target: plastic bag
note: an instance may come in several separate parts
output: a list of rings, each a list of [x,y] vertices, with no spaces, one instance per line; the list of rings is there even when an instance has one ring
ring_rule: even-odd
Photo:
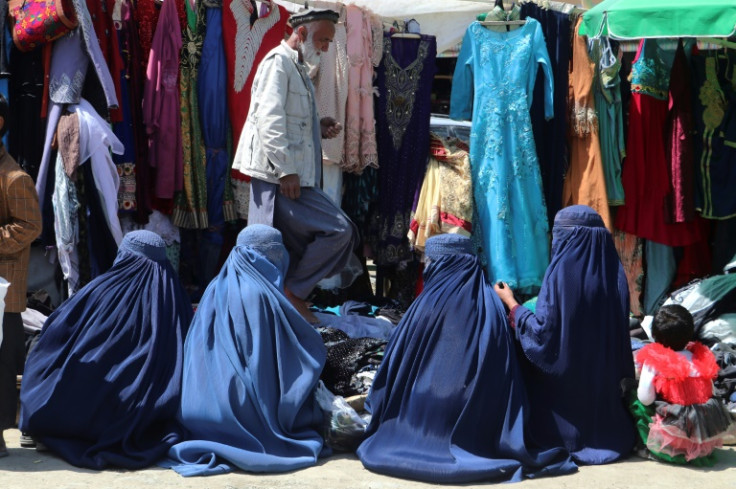
[[[335,395],[320,381],[315,393],[316,399],[324,413],[324,420],[322,434],[327,445],[338,451],[355,451],[364,438],[368,422],[360,417],[356,411],[349,405],[343,397]]]

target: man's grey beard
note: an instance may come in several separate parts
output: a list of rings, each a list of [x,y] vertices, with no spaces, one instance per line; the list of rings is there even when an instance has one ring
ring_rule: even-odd
[[[316,48],[313,42],[313,37],[312,33],[309,33],[306,41],[299,43],[299,52],[301,53],[303,62],[307,66],[310,76],[314,76],[319,68],[321,52]]]

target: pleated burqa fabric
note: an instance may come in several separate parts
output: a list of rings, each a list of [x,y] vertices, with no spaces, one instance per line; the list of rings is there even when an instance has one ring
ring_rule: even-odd
[[[20,429],[46,444],[50,450],[75,466],[97,469],[113,466],[135,469],[149,466],[164,457],[171,445],[183,439],[184,430],[176,420],[180,392],[184,340],[192,315],[191,303],[166,257],[165,242],[151,231],[134,231],[124,237],[113,266],[59,306],[46,321],[38,343],[28,357],[22,383]]]
[[[389,341],[384,360],[377,374],[367,401],[372,417],[365,440],[356,453],[366,468],[382,474],[436,483],[462,483],[478,481],[520,480],[525,477],[571,473],[577,470],[567,451],[560,447],[535,448],[526,435],[527,399],[511,334],[503,306],[487,280],[478,257],[471,253],[471,239],[458,235],[447,234],[428,238],[426,246],[425,288],[406,313]]]
[[[288,266],[288,256],[279,231],[266,225],[250,225],[240,232],[237,243],[217,277],[210,283],[200,302],[186,341],[180,417],[191,434],[191,440],[175,445],[169,452],[170,462],[165,463],[184,476],[218,474],[238,468],[254,472],[282,472],[313,465],[322,449],[323,441],[319,431],[324,416],[313,395],[326,359],[326,351],[319,333],[304,320],[283,294],[283,278]]]
[[[556,215],[553,233],[551,260],[543,281],[534,312],[522,306],[515,309],[516,334],[527,360],[524,372],[531,405],[531,428],[535,437],[548,444],[564,443],[577,463],[600,464],[616,461],[629,455],[634,447],[634,425],[622,398],[621,380],[635,377],[629,334],[629,301],[628,284],[611,235],[598,214],[589,206],[577,205],[565,208]]]

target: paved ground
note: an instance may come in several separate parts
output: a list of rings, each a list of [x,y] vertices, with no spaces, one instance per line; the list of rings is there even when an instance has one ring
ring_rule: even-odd
[[[280,475],[254,475],[239,473],[197,478],[183,478],[171,470],[158,468],[136,471],[111,470],[98,472],[73,467],[53,455],[20,448],[18,430],[4,432],[11,456],[0,460],[0,489],[123,489],[157,488],[236,489],[413,489],[433,487],[493,487],[493,483],[462,486],[437,486],[381,476],[365,470],[354,455],[334,456],[320,462],[317,466],[299,471]],[[612,465],[582,468],[577,474],[561,477],[526,481],[515,487],[526,489],[603,489],[607,488],[624,489],[634,488],[651,489],[736,489],[736,447],[719,451],[719,463],[711,469],[701,469],[673,466],[638,458]]]

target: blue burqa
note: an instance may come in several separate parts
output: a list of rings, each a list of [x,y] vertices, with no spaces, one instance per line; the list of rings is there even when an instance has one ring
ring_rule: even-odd
[[[97,469],[113,466],[135,469],[149,466],[165,456],[170,446],[183,439],[184,430],[176,420],[180,391],[184,338],[192,316],[191,303],[166,257],[164,240],[151,231],[134,231],[124,237],[113,266],[59,306],[46,321],[38,343],[28,357],[22,384],[20,429],[46,444],[49,449],[73,465]]]
[[[457,235],[440,235],[429,239],[426,244],[425,288],[403,317],[389,341],[384,360],[376,376],[367,400],[372,416],[366,438],[356,453],[367,469],[388,475],[437,483],[463,483],[475,481],[506,480],[518,481],[525,477],[571,473],[577,470],[567,451],[559,445],[549,445],[542,449],[533,448],[525,429],[528,405],[512,337],[503,306],[489,284],[478,257],[472,254],[471,239]]]
[[[629,299],[627,281],[612,238],[599,215],[590,207],[578,205],[563,209],[557,214],[554,222],[551,263],[545,275],[534,313],[522,306],[515,311],[516,335],[528,361],[525,376],[532,407],[531,426],[534,436],[544,443],[563,443],[571,452],[576,463],[601,464],[615,461],[629,455],[634,445],[634,424],[622,400],[621,379],[635,377],[628,329]]]
[[[219,274],[206,289],[195,315],[185,346],[185,358],[180,415],[183,423],[191,433],[191,440],[175,445],[168,454],[175,462],[165,464],[185,476],[218,474],[238,468],[254,472],[283,472],[313,465],[322,449],[323,440],[318,431],[324,417],[313,395],[326,359],[326,351],[319,333],[304,320],[283,294],[283,278],[288,266],[288,256],[279,231],[266,225],[250,225],[239,234],[237,243]]]

